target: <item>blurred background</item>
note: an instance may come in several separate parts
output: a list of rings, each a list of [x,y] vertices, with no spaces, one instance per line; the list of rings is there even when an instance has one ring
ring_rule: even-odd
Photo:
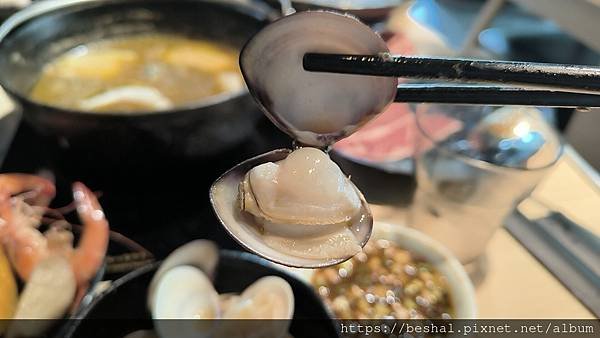
[[[600,314],[600,210],[600,150],[600,109],[457,107],[453,106],[394,104],[364,129],[335,145],[330,155],[365,195],[372,206],[376,220],[416,228],[441,242],[463,263],[474,285],[479,318],[597,318]],[[0,82],[11,95],[0,94],[0,167],[2,172],[29,172],[51,178],[58,186],[57,206],[70,203],[70,183],[80,179],[102,195],[101,202],[114,230],[138,242],[159,259],[193,238],[216,240],[222,248],[241,249],[218,224],[208,200],[208,188],[217,177],[240,161],[270,150],[291,146],[292,140],[261,114],[240,82],[231,95],[154,114],[100,116],[29,99],[28,92],[43,65],[59,54],[100,37],[119,35],[119,29],[143,32],[160,27],[189,36],[208,36],[238,50],[251,36],[282,13],[278,2],[270,0],[209,1],[237,11],[214,9],[200,0],[71,2],[62,0],[34,0],[57,8],[28,12],[30,0],[0,0],[0,20],[7,20],[0,30]],[[540,62],[600,66],[600,2],[595,0],[355,0],[302,0],[291,2],[298,11],[324,8],[353,13],[383,36],[393,54]],[[534,154],[548,154],[540,166],[533,166]],[[473,139],[489,145],[489,149],[470,147]],[[525,134],[514,127],[527,124]],[[436,169],[453,175],[438,176]]]
[[[298,1],[296,7],[303,9],[320,5],[336,9],[357,8],[364,19],[374,24],[378,30],[386,26],[411,32],[418,46],[425,54],[482,56],[502,60],[598,65],[600,44],[596,35],[595,19],[598,14],[598,3],[592,0],[566,2],[557,0],[543,1],[528,0],[500,1],[468,0],[378,1]],[[594,146],[598,141],[594,128],[598,114],[562,110],[560,114],[548,114],[552,121],[574,148],[595,168],[600,167],[600,160]],[[30,4],[32,0],[2,0],[0,4],[0,21],[5,19],[19,9]],[[3,103],[4,111],[10,110],[12,106],[8,103]],[[393,18],[387,24],[385,19],[389,14]],[[269,5],[277,7],[276,1],[270,0]],[[2,132],[8,139],[11,131]]]

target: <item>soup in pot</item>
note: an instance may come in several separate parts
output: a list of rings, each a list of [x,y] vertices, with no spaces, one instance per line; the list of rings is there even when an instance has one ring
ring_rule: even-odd
[[[46,104],[70,109],[93,112],[112,112],[129,113],[168,110],[176,107],[193,105],[206,98],[227,92],[239,91],[245,86],[238,67],[238,51],[230,47],[213,42],[166,34],[147,34],[99,41],[79,46],[59,56],[44,67],[40,77],[30,93],[31,99]]]

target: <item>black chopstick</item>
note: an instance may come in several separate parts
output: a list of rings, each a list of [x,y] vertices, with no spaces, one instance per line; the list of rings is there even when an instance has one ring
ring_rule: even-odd
[[[415,85],[403,84],[398,87],[395,99],[396,102],[429,103],[468,104],[491,105],[511,105],[559,107],[572,108],[579,108],[584,107],[589,108],[600,107],[600,95],[555,91],[541,90],[522,88],[511,88],[496,86],[463,86],[441,85]]]
[[[303,59],[304,70],[310,71],[381,76],[420,79],[469,82],[481,82],[523,85],[534,85],[538,87],[550,87],[564,91],[577,92],[600,91],[600,67],[595,67],[575,65],[549,64],[538,63],[455,59],[398,56],[354,55],[307,53]]]

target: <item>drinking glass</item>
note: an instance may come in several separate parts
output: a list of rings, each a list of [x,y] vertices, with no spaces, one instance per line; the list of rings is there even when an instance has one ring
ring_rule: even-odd
[[[415,160],[417,187],[409,215],[409,224],[443,243],[464,263],[469,263],[481,255],[493,234],[503,223],[504,218],[528,195],[559,158],[562,153],[562,145],[556,132],[545,122],[538,109],[521,107],[493,107],[429,104],[415,105],[417,135]]]

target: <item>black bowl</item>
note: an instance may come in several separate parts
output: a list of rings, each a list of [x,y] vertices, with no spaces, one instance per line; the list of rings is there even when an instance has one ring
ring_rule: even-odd
[[[70,321],[61,333],[61,337],[70,338],[77,338],[81,337],[90,338],[98,337],[105,338],[120,338],[131,332],[142,329],[152,329],[153,325],[147,307],[147,293],[149,284],[160,263],[156,263],[136,270],[116,281],[104,292],[78,313],[77,320]],[[335,325],[320,299],[310,286],[276,267],[272,264],[254,255],[237,251],[221,250],[219,263],[217,269],[214,284],[216,289],[219,293],[240,292],[259,278],[271,275],[282,277],[291,285],[295,298],[294,317],[291,324],[290,332],[295,338],[310,337],[338,337]]]
[[[151,112],[132,115],[89,113],[44,105],[30,100],[28,94],[35,83],[43,66],[58,55],[76,46],[106,38],[153,32],[169,33],[219,42],[238,49],[273,18],[273,10],[260,2],[193,0],[53,0],[37,2],[12,16],[0,28],[0,84],[23,108],[25,120],[39,133],[56,139],[62,147],[79,154],[86,153],[94,164],[136,165],[140,160],[151,158],[161,162],[166,158],[186,158],[213,155],[241,143],[253,131],[255,123],[261,115],[246,89],[233,93],[227,93],[201,100],[195,105],[162,112]]]

